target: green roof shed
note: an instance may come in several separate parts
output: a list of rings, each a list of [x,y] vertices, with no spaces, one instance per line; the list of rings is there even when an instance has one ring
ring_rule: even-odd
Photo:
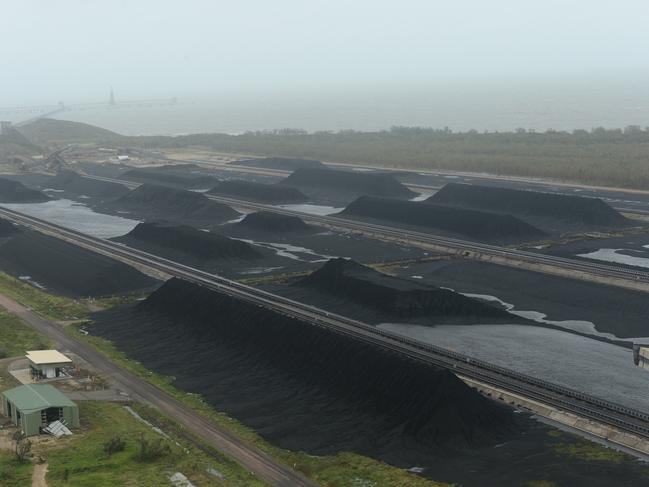
[[[10,389],[0,393],[3,414],[11,419],[13,423],[22,429],[27,436],[38,435],[42,428],[57,420],[61,420],[70,428],[79,427],[79,417],[78,406],[56,388],[49,384],[27,384]]]

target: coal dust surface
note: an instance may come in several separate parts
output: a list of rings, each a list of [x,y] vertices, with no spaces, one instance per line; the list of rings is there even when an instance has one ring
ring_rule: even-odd
[[[341,216],[386,221],[393,223],[436,230],[477,240],[495,242],[532,240],[542,238],[546,234],[533,226],[513,216],[460,208],[435,205],[427,203],[364,196],[349,204],[340,214]]]
[[[0,246],[0,268],[15,277],[37,282],[51,290],[72,297],[95,297],[149,290],[158,284],[158,281],[125,264],[107,257],[55,238],[31,231],[24,231],[11,238]]]
[[[304,202],[308,200],[307,196],[297,189],[292,187],[276,184],[268,184],[237,179],[230,179],[219,183],[208,192],[211,194],[232,196],[236,198],[262,202],[270,204],[292,204]]]
[[[51,200],[48,196],[40,191],[28,188],[20,182],[15,180],[4,178],[0,178],[0,203],[41,203]]]

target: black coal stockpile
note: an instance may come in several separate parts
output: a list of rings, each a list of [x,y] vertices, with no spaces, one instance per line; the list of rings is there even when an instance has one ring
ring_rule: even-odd
[[[425,202],[441,205],[483,210],[522,216],[529,215],[560,220],[571,221],[592,225],[613,226],[624,224],[627,220],[619,213],[599,198],[593,198],[561,194],[456,183],[449,183]]]
[[[4,219],[0,218],[0,238],[10,237],[22,231],[15,225],[9,221]]]
[[[239,214],[230,207],[210,200],[200,193],[160,186],[144,184],[115,201],[109,204],[109,208],[116,210],[128,210],[141,219],[160,219],[196,223],[215,223],[236,218]]]
[[[506,311],[446,289],[442,289],[403,279],[390,276],[376,271],[351,260],[339,258],[328,261],[323,267],[297,282],[294,286],[307,286],[381,311],[390,316],[401,319],[408,319],[416,317],[447,318],[457,317],[494,318],[509,322],[513,318]]]
[[[307,196],[295,188],[276,184],[267,184],[242,180],[227,180],[221,182],[208,192],[212,194],[218,194],[229,195],[261,202],[274,204],[287,203],[299,203],[308,200]]]
[[[21,183],[10,179],[0,178],[0,203],[39,203],[49,201],[49,197],[39,191],[28,188]]]
[[[133,169],[121,174],[121,178],[139,182],[165,185],[191,189],[205,189],[210,188],[219,182],[218,178],[212,176],[197,174],[192,172],[199,168],[193,165],[174,165],[149,168]]]
[[[300,168],[283,180],[281,184],[303,188],[310,188],[335,192],[342,192],[360,195],[367,195],[396,198],[412,198],[417,194],[410,190],[391,175],[349,171],[342,171],[325,168]]]
[[[177,252],[186,254],[200,260],[240,259],[249,260],[263,257],[254,247],[244,242],[211,232],[207,232],[188,226],[175,226],[171,224],[162,222],[154,222],[152,223],[140,223],[129,233],[114,240],[149,251],[163,251],[157,253],[165,257],[175,257]],[[172,254],[164,252],[168,249]]]
[[[504,215],[488,212],[423,203],[363,196],[347,206],[341,215],[371,218],[424,227],[450,232],[476,239],[485,240],[518,240],[538,238],[543,236],[544,232],[510,215]]]
[[[277,233],[306,231],[312,228],[298,217],[278,214],[276,213],[263,211],[249,214],[238,224],[238,226],[257,230],[265,232]]]
[[[210,403],[256,429],[260,434],[282,447],[320,454],[341,451],[358,451],[411,466],[439,448],[493,445],[511,432],[515,419],[510,410],[480,395],[447,370],[417,362],[375,346],[351,339],[216,292],[173,278],[140,304],[95,315],[93,331],[111,340],[121,349],[153,370],[176,377],[176,385],[188,391],[203,394]]]
[[[232,164],[264,168],[290,171],[294,171],[301,168],[321,168],[326,166],[322,162],[310,159],[273,157],[265,158],[249,159],[232,162]]]
[[[28,276],[33,280],[53,290],[72,297],[87,296],[101,296],[131,292],[150,288],[157,284],[157,281],[122,263],[104,256],[54,238],[35,232],[24,232],[16,236],[0,247],[0,266],[4,271],[16,276]]]
[[[49,187],[62,190],[66,192],[78,195],[85,195],[94,198],[104,199],[117,198],[124,195],[130,191],[122,184],[99,180],[86,178],[73,171],[67,170],[61,170],[45,184]]]

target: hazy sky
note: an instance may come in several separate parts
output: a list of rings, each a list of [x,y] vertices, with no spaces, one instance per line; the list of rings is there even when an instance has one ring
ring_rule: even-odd
[[[328,0],[324,1],[286,0],[177,0],[0,0],[0,57],[1,75],[0,106],[19,104],[105,100],[110,84],[122,98],[186,96],[227,96],[238,93],[311,92],[441,81],[494,79],[541,78],[635,77],[649,74],[649,1],[645,0],[452,0]]]

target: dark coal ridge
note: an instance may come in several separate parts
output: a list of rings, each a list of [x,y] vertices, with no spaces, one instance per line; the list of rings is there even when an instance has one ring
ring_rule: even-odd
[[[418,194],[409,189],[390,174],[383,174],[336,170],[327,168],[300,168],[281,182],[283,184],[300,188],[310,188],[318,190],[326,190],[334,193],[338,192],[394,198],[412,198]]]
[[[245,166],[273,169],[292,171],[302,168],[322,168],[326,167],[323,163],[317,160],[297,158],[267,157],[268,158],[246,159],[233,162],[230,164]]]
[[[156,280],[123,263],[52,237],[46,236],[37,232],[25,231],[12,238],[0,247],[0,267],[6,272],[17,277],[28,275],[34,280],[62,294],[74,297],[92,296],[97,297],[151,289],[158,284]]]
[[[130,190],[122,184],[87,178],[71,170],[60,170],[57,174],[46,183],[48,187],[61,190],[78,196],[83,195],[103,200],[120,197],[128,193]]]
[[[289,203],[300,203],[308,200],[307,196],[295,188],[278,184],[269,184],[240,180],[227,180],[220,182],[207,193],[219,195],[229,195],[266,203],[274,204]]]
[[[243,227],[270,233],[278,233],[303,232],[312,230],[312,227],[298,217],[285,215],[264,211],[247,214],[244,219],[236,225],[239,227]]]
[[[10,237],[19,233],[22,231],[19,227],[15,225],[11,222],[0,217],[0,238]]]
[[[450,207],[418,202],[363,196],[347,206],[340,214],[347,216],[364,217],[442,230],[481,240],[503,240],[507,239],[524,240],[534,239],[543,237],[545,233],[513,216],[467,209]]]
[[[119,177],[132,181],[157,184],[190,189],[206,189],[215,186],[220,180],[214,176],[192,174],[188,171],[197,166],[190,165],[172,165],[152,168],[132,169],[121,174]]]
[[[28,188],[18,181],[4,178],[0,178],[0,203],[40,203],[50,201],[50,198],[42,192]]]
[[[211,232],[202,231],[192,227],[183,225],[175,225],[164,222],[139,223],[129,234],[112,239],[169,258],[169,251],[174,257],[179,252],[196,259],[204,261],[231,259],[254,260],[263,256],[250,244]]]
[[[210,200],[201,193],[161,186],[144,184],[116,200],[106,204],[99,209],[117,211],[129,211],[138,218],[143,219],[176,221],[182,223],[215,224],[236,218],[240,214],[228,206]]]
[[[602,200],[597,198],[496,187],[456,183],[448,183],[425,201],[429,203],[465,208],[498,212],[521,216],[529,215],[591,225],[608,226],[618,226],[627,224],[628,220]]]
[[[439,322],[457,321],[492,322],[504,323],[521,321],[502,309],[467,297],[453,291],[439,288],[384,274],[351,260],[339,258],[330,260],[318,270],[294,283],[292,287],[311,288],[379,312],[383,321],[390,320],[409,321],[415,318],[425,318],[428,323],[432,321]],[[336,312],[342,313],[341,308],[336,308]]]
[[[319,454],[350,450],[383,458],[401,459],[406,466],[440,448],[461,448],[498,442],[512,430],[514,421],[511,411],[475,392],[447,370],[425,365],[377,347],[357,341],[177,279],[172,279],[141,304],[120,310],[96,315],[97,323],[92,328],[148,367],[176,377],[176,384],[184,390],[201,393],[216,407],[233,415],[279,446]]]

